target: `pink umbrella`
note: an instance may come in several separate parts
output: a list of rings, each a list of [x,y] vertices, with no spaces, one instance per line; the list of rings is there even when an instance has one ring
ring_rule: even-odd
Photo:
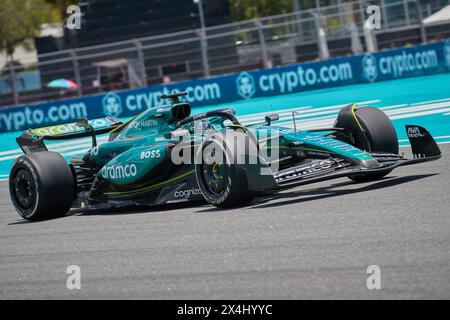
[[[53,88],[68,89],[74,89],[74,90],[78,89],[78,85],[74,82],[70,80],[64,79],[57,79],[52,81],[47,84],[47,87]]]

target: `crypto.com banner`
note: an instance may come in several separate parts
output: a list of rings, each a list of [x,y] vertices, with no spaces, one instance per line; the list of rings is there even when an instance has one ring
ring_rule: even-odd
[[[127,117],[135,115],[148,108],[162,105],[161,95],[173,91],[188,91],[186,99],[193,107],[218,104],[244,99],[257,98],[360,83],[365,83],[450,72],[450,40],[441,42],[362,55],[317,62],[305,63],[268,69],[184,82],[168,85],[163,85],[103,94],[39,104],[4,108],[0,109],[0,132],[16,131],[56,124],[72,122],[81,117],[85,116],[91,119],[107,116],[118,117]]]

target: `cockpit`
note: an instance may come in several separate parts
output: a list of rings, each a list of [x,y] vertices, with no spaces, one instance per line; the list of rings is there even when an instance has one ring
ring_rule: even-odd
[[[135,139],[137,138],[155,135],[163,129],[164,129],[168,126],[167,122],[164,118],[156,116],[154,110],[150,109],[131,120],[116,138],[115,140],[120,140]]]

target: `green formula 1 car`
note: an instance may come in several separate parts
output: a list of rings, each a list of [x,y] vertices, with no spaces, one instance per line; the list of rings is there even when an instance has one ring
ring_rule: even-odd
[[[12,202],[19,214],[25,219],[40,220],[63,216],[71,210],[84,211],[145,205],[152,205],[204,199],[212,205],[223,208],[241,206],[249,203],[255,196],[309,183],[342,177],[348,177],[357,182],[380,179],[397,167],[438,159],[442,155],[433,138],[424,128],[413,125],[406,126],[414,158],[406,159],[400,155],[396,131],[387,116],[377,108],[350,105],[341,109],[333,127],[304,131],[273,125],[280,118],[275,114],[269,115],[259,123],[243,126],[236,117],[233,109],[221,109],[191,116],[190,104],[179,102],[184,93],[175,93],[163,97],[171,102],[166,106],[151,108],[125,123],[109,118],[93,120],[80,119],[75,123],[29,130],[16,139],[25,154],[16,160],[11,170],[9,183]],[[92,136],[92,148],[81,158],[72,158],[69,164],[59,153],[48,151],[44,141],[75,139]],[[97,135],[109,134],[109,141],[97,146]]]

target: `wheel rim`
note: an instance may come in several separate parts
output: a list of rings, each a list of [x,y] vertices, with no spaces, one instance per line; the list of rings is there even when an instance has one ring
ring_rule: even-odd
[[[204,164],[202,170],[202,176],[206,187],[210,193],[217,195],[222,194],[226,190],[226,186],[227,182],[226,178],[228,175],[228,166],[223,164],[213,163],[211,164]]]
[[[34,180],[32,175],[30,171],[23,169],[17,170],[17,172],[13,180],[13,189],[15,198],[19,206],[26,210],[32,208],[35,203],[36,199],[36,189]]]

